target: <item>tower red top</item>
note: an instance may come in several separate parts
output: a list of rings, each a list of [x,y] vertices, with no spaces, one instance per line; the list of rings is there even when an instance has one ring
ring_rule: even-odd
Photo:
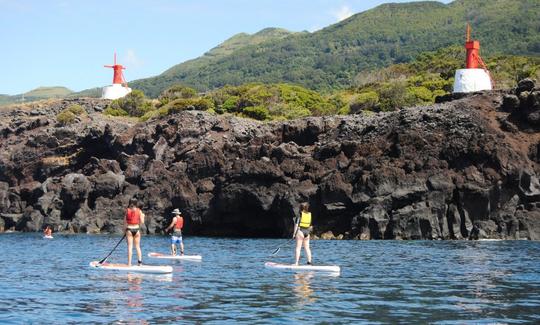
[[[471,29],[469,24],[467,24],[467,36],[465,46],[467,52],[466,59],[466,69],[475,69],[479,67],[484,65],[481,58],[479,53],[480,49],[480,42],[475,40],[470,41],[470,33]]]
[[[126,82],[123,75],[122,70],[126,68],[119,64],[116,64],[116,53],[114,53],[114,65],[106,65],[103,67],[112,68],[113,68],[114,72],[113,80],[113,84],[119,84],[123,85],[127,83]]]

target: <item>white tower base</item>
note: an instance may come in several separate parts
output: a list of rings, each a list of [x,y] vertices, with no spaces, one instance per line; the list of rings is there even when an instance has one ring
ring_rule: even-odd
[[[454,84],[453,89],[453,93],[466,93],[492,89],[491,79],[488,73],[483,69],[458,69],[456,71]]]
[[[114,84],[109,86],[103,87],[102,92],[102,98],[105,99],[117,99],[125,96],[131,92],[132,90],[131,88],[122,86],[121,84]]]

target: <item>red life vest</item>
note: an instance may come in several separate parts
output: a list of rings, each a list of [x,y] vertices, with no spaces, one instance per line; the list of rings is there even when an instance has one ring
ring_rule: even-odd
[[[139,225],[140,221],[141,213],[140,209],[136,208],[133,209],[129,208],[128,208],[126,212],[126,221],[128,225]]]
[[[177,216],[176,219],[175,229],[179,230],[183,228],[183,217],[179,216]]]

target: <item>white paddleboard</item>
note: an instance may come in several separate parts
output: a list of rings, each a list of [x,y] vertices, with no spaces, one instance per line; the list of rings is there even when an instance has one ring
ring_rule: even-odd
[[[52,239],[55,237],[46,235],[42,237],[44,238],[42,239]]]
[[[199,255],[177,255],[163,254],[155,252],[148,253],[148,257],[161,259],[180,260],[184,260],[201,261],[203,256]]]
[[[119,264],[109,263],[105,262],[99,265],[99,261],[92,261],[89,265],[93,268],[97,269],[118,271],[122,271],[140,273],[162,274],[173,273],[173,267],[171,266],[147,265],[140,265],[142,266],[135,265],[129,266],[126,264]]]
[[[289,270],[298,271],[319,271],[336,273],[340,273],[340,267],[333,265],[328,266],[320,265],[301,265],[287,264],[283,264],[272,262],[266,262],[264,267],[275,269]]]

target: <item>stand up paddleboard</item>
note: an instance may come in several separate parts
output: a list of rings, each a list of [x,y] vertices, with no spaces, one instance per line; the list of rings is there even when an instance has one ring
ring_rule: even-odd
[[[93,268],[103,270],[120,271],[140,273],[161,274],[166,274],[174,272],[172,266],[147,265],[140,265],[142,266],[135,265],[129,266],[126,264],[117,264],[109,263],[105,262],[99,265],[99,261],[92,261],[89,265]]]
[[[266,268],[285,270],[298,271],[320,271],[325,272],[340,273],[340,267],[334,265],[330,266],[318,265],[299,265],[287,264],[283,264],[272,262],[266,262],[265,265]]]
[[[161,259],[178,260],[182,260],[201,261],[203,256],[199,255],[177,255],[163,254],[155,252],[148,253],[148,257]]]
[[[53,239],[54,237],[53,236],[46,235],[42,237],[44,238],[42,239]]]

